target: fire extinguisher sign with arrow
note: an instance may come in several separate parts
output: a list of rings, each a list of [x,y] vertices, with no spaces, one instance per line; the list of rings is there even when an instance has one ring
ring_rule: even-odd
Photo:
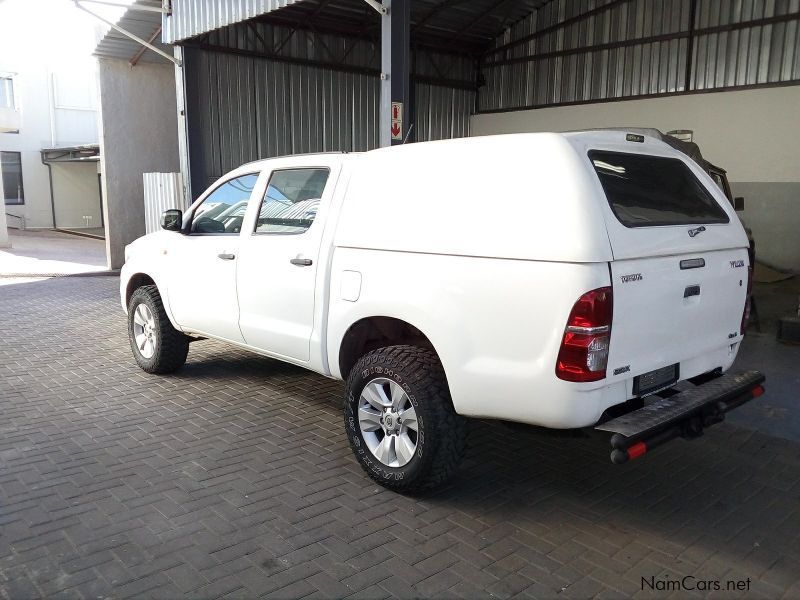
[[[391,140],[402,140],[403,138],[402,132],[403,130],[402,122],[403,102],[391,102]]]

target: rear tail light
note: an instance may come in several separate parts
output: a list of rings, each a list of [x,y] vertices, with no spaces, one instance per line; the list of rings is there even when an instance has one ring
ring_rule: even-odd
[[[607,364],[613,309],[613,295],[611,287],[602,287],[583,294],[575,303],[569,316],[562,341],[556,365],[556,376],[563,380],[575,382],[586,382],[597,381],[605,378]]]
[[[752,301],[753,273],[753,268],[752,263],[748,268],[748,275],[746,299],[741,322],[740,333],[743,337],[746,331],[750,317]]]

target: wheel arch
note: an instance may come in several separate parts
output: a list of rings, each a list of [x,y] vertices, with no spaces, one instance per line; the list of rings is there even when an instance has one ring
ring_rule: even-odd
[[[156,285],[157,289],[158,286],[153,278],[149,275],[140,271],[131,276],[127,282],[125,296],[125,306],[127,307],[134,292],[140,287],[147,285]]]
[[[373,350],[383,347],[397,345],[411,345],[429,349],[441,359],[436,349],[428,336],[418,327],[400,318],[378,315],[361,318],[350,325],[346,331],[339,345],[338,362],[339,371],[343,379],[347,379],[348,374],[361,356]]]
[[[179,330],[182,329],[176,321],[172,312],[167,291],[163,285],[161,285],[158,279],[145,271],[137,271],[129,277],[125,285],[124,308],[126,311],[131,298],[136,289],[143,286],[150,285],[155,285],[159,293],[165,312],[173,327]]]

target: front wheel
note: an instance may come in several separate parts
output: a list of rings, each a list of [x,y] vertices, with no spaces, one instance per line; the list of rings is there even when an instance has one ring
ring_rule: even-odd
[[[185,363],[189,346],[189,337],[173,327],[167,316],[159,293],[155,285],[148,285],[137,288],[132,295],[128,307],[128,331],[131,348],[135,359],[140,368],[149,373],[163,374],[175,371]]]
[[[344,413],[346,429],[352,450],[364,470],[373,480],[390,489],[401,492],[419,492],[441,485],[453,475],[464,452],[466,433],[466,420],[454,412],[444,371],[437,356],[431,350],[410,346],[392,346],[373,351],[361,358],[352,369],[348,378]]]

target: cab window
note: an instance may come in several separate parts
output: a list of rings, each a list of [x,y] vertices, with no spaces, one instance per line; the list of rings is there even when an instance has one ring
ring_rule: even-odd
[[[259,211],[255,229],[255,233],[282,234],[300,234],[309,229],[315,218],[329,175],[329,168],[296,168],[276,171],[272,173],[263,199]]]
[[[225,182],[212,192],[195,211],[190,228],[190,233],[203,234],[236,234],[240,232],[247,205],[258,178],[258,174],[248,174]]]

